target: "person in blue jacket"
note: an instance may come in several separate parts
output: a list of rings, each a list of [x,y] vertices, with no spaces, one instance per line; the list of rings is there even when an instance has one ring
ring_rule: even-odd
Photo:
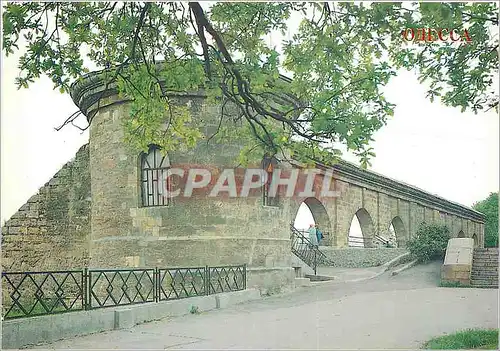
[[[318,245],[320,245],[321,241],[324,237],[322,232],[321,231],[318,227],[317,225],[316,227],[316,233]]]

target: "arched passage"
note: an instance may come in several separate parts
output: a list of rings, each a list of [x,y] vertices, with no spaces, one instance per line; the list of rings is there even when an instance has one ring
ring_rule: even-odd
[[[478,247],[478,239],[476,234],[474,234],[473,233],[472,238],[474,242],[474,247]]]
[[[465,234],[461,229],[457,236],[459,238],[465,238]]]
[[[313,197],[311,197],[304,200],[299,207],[294,222],[294,226],[301,231],[306,232],[310,224],[314,224],[320,229],[324,236],[324,238],[321,244],[324,245],[332,245],[331,228],[331,223],[326,209],[322,203],[317,199]]]
[[[360,208],[355,214],[352,219],[348,234],[348,240],[349,246],[357,247],[372,247],[372,239],[374,234],[374,230],[373,221],[370,215],[365,208]]]
[[[389,226],[388,234],[386,238],[383,234],[382,237],[383,237],[389,241],[392,247],[397,247],[401,246],[405,239],[406,235],[406,230],[404,224],[402,220],[399,216],[395,216],[392,220]]]

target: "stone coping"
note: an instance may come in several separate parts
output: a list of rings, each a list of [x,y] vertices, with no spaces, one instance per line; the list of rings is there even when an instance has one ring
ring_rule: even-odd
[[[98,100],[117,95],[117,90],[113,75],[116,68],[109,68],[87,73],[70,85],[70,95],[73,101],[79,108],[88,119]],[[183,97],[202,98],[206,96],[202,90],[184,93],[180,92],[170,92],[167,96],[178,97]],[[285,94],[279,97],[273,95],[273,98],[279,103],[280,100],[290,103],[297,103],[297,99],[290,95]],[[279,77],[284,83],[289,83],[293,80],[281,74]],[[109,76],[109,83],[105,84],[103,76]],[[155,64],[160,67],[166,63],[162,61]],[[123,102],[128,101],[125,99],[120,99],[114,102]],[[110,104],[105,104],[98,107],[101,108]],[[159,83],[164,86],[164,80]]]
[[[379,192],[385,192],[390,195],[398,194],[402,200],[418,203],[429,208],[438,210],[449,214],[453,214],[482,223],[484,223],[485,218],[484,214],[464,205],[451,201],[434,194],[430,193],[415,186],[393,179],[370,170],[364,169],[350,162],[340,159],[336,163],[327,165],[320,162],[316,162],[316,166],[325,170],[329,169],[333,170],[334,177],[373,190]],[[294,161],[295,165],[301,167],[301,163]]]

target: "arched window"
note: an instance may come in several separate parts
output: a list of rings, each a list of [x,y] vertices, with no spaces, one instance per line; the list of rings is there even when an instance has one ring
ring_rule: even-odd
[[[263,169],[267,172],[267,181],[263,185],[263,206],[270,206],[275,207],[279,206],[279,202],[278,191],[274,195],[270,194],[270,188],[273,178],[273,173],[278,163],[277,159],[273,157],[264,157],[262,164]]]
[[[150,145],[148,153],[142,153],[141,158],[141,184],[142,204],[144,207],[159,206],[165,206],[169,204],[169,199],[167,191],[169,189],[168,178],[168,171],[170,167],[170,162],[167,156],[162,155],[159,147],[155,145]]]

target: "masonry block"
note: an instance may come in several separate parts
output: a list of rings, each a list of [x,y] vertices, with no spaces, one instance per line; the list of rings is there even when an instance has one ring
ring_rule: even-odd
[[[456,282],[468,285],[470,284],[470,278],[473,260],[473,246],[474,244],[473,239],[465,238],[454,238],[449,240],[443,266],[441,268],[441,280],[444,282]]]
[[[115,310],[114,312],[115,322],[114,327],[115,325],[115,329],[125,329],[133,327],[135,324],[135,310],[133,309],[127,308],[129,309],[123,309]]]

